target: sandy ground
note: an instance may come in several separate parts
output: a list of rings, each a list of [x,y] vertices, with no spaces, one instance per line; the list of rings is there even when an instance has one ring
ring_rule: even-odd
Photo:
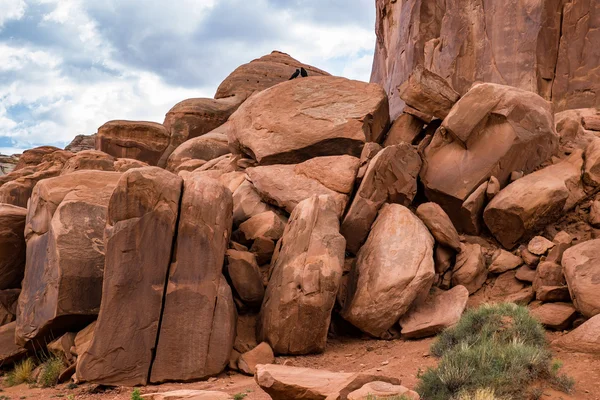
[[[418,382],[417,373],[436,364],[436,358],[429,356],[429,348],[434,339],[415,341],[383,341],[352,339],[348,339],[330,340],[325,354],[299,357],[277,357],[277,363],[294,366],[329,369],[334,371],[355,372],[370,372],[399,378],[404,386],[414,388]],[[569,395],[546,388],[542,400],[569,400],[573,399],[600,400],[600,355],[581,354],[565,352],[555,349],[556,357],[564,363],[563,371],[573,377],[576,381],[575,391]],[[21,399],[55,399],[60,398],[78,400],[88,399],[99,400],[130,400],[132,388],[118,388],[100,393],[91,393],[94,385],[83,385],[74,389],[68,389],[65,384],[52,389],[29,388],[26,384],[10,388],[4,388],[0,395],[1,400],[3,395],[12,400]],[[208,382],[180,384],[167,384],[140,388],[141,394],[183,389],[214,390],[224,391],[230,394],[247,393],[246,400],[267,400],[271,398],[257,386],[253,378],[234,373],[224,373]],[[560,333],[549,334],[549,340],[557,339]]]

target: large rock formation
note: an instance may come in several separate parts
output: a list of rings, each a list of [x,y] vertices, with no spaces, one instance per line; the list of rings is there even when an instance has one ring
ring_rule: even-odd
[[[600,353],[600,315],[596,315],[571,332],[554,341],[553,345],[570,351],[596,354],[596,355]]]
[[[389,121],[387,96],[380,86],[336,77],[310,77],[283,83],[257,94],[246,101],[230,118],[231,129],[230,140],[233,146],[252,157],[262,164],[288,164],[301,162],[313,157],[349,154],[359,158],[364,142],[379,141],[387,128]]]
[[[170,136],[168,130],[161,124],[150,122],[132,121],[116,120],[114,121],[109,121],[99,128],[96,138],[96,150],[100,150],[115,157],[136,159],[156,166],[168,145]]]
[[[363,331],[377,337],[386,337],[390,328],[405,314],[416,300],[424,300],[433,282],[434,276],[433,246],[434,241],[426,226],[406,207],[396,204],[388,204],[381,209],[366,242],[359,252],[350,285],[353,289],[350,293],[341,314],[344,318]]]
[[[24,237],[24,233],[27,209],[6,204],[0,204],[0,290],[20,287],[24,272],[26,255],[26,245]]]
[[[501,85],[489,84],[477,84],[456,103],[424,152],[424,167],[421,172],[421,176],[427,197],[442,206],[459,230],[464,228],[466,224],[461,217],[461,208],[466,199],[483,183],[493,176],[503,185],[507,184],[513,171],[531,172],[550,157],[557,150],[558,139],[554,126],[551,105],[536,94]]]
[[[228,362],[235,337],[236,312],[231,290],[222,273],[223,264],[232,225],[232,196],[230,191],[216,181],[193,173],[184,182],[174,258],[169,274],[155,357],[151,370],[150,381],[155,383],[173,380],[184,381],[201,379],[222,372]]]
[[[481,81],[505,84],[536,93],[553,102],[559,110],[600,105],[600,69],[597,62],[600,52],[593,36],[600,26],[600,4],[586,0],[577,0],[565,3],[559,0],[542,0],[531,3],[520,0],[501,2],[486,0],[421,1],[417,0],[376,0],[377,20],[376,26],[377,44],[371,81],[383,85],[390,98],[391,118],[398,116],[404,104],[398,95],[397,87],[406,81],[416,66],[421,65],[444,78],[459,94],[464,94],[474,82]]]
[[[106,228],[106,257],[101,305],[94,336],[88,349],[78,358],[77,375],[78,380],[100,383],[132,386],[147,384],[158,333],[166,278],[169,267],[182,185],[182,179],[168,172],[152,166],[128,171],[123,174],[110,199]]]
[[[18,162],[14,169],[16,171],[28,167],[35,167],[39,165],[42,161],[45,156],[53,153],[60,149],[53,146],[42,146],[24,151],[20,157]]]
[[[259,329],[259,339],[268,342],[277,354],[306,354],[324,351],[332,312],[340,283],[344,261],[345,240],[339,233],[339,225],[337,205],[327,196],[314,196],[300,203],[293,211],[282,238],[278,243],[272,262],[272,270],[261,311]]]
[[[18,155],[14,155],[8,156],[0,154],[0,176],[5,175],[13,171],[19,161],[19,157]]]
[[[41,181],[35,186],[28,211],[25,229],[25,236],[27,243],[27,259],[21,294],[19,298],[16,335],[19,344],[34,340],[44,341],[47,335],[56,337],[69,330],[82,328],[94,319],[98,313],[101,299],[104,262],[104,247],[103,240],[107,209],[110,197],[120,177],[119,172],[83,171]]]
[[[95,146],[96,134],[92,135],[78,135],[72,140],[70,144],[65,147],[65,150],[71,152],[76,153],[87,150],[94,150]]]

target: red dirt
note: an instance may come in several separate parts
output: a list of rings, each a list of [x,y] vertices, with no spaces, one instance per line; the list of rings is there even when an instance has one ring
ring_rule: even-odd
[[[329,340],[325,354],[299,357],[277,357],[277,363],[295,366],[327,369],[335,371],[356,372],[371,372],[399,378],[405,386],[412,388],[416,387],[418,371],[436,365],[436,358],[429,356],[429,348],[434,339],[415,341],[381,341],[344,338],[337,340]],[[600,400],[600,355],[581,354],[566,352],[556,349],[556,357],[564,363],[562,371],[574,378],[576,382],[575,391],[569,395],[549,389],[544,390],[544,400]],[[5,389],[0,395],[8,396],[11,400],[22,399],[38,399],[42,400],[60,398],[78,400],[130,400],[132,388],[118,388],[98,394],[91,394],[90,390],[94,385],[83,385],[75,389],[67,389],[65,384],[53,389],[29,388],[26,384]],[[208,382],[202,382],[182,384],[165,384],[140,388],[141,394],[184,389],[211,390],[223,391],[230,394],[247,393],[246,400],[270,400],[270,397],[257,386],[253,378],[234,373],[224,373]],[[550,340],[556,339],[561,333],[548,334]]]

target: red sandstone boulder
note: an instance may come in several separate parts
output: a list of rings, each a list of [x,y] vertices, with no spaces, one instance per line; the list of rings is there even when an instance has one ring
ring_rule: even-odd
[[[27,242],[27,258],[21,294],[19,298],[16,333],[17,341],[22,344],[34,340],[44,342],[47,336],[58,336],[68,331],[80,329],[95,319],[100,307],[104,265],[104,232],[107,209],[110,197],[121,175],[115,172],[93,171],[83,171],[44,180],[38,183],[33,192],[28,212],[25,229],[25,238]]]
[[[436,289],[429,294],[425,302],[414,305],[411,310],[400,318],[399,323],[402,329],[401,333],[403,338],[410,339],[416,339],[435,335],[447,328],[454,326],[460,319],[466,307],[469,296],[469,291],[463,286],[458,285],[447,291]]]
[[[289,80],[289,79],[296,69],[305,68],[309,76],[328,76],[328,73],[312,66],[300,62],[294,59],[287,54],[277,51],[273,51],[272,53],[250,62],[239,67],[235,70],[220,84],[215,95],[215,99],[228,98],[234,96],[244,100],[254,93],[262,91],[270,87]]]
[[[317,157],[296,165],[271,165],[248,168],[246,172],[256,191],[269,203],[284,209],[289,213],[293,211],[297,204],[310,197],[317,195],[326,195],[331,197],[337,205],[337,213],[341,216],[351,193],[359,164],[359,158],[347,156],[340,156]]]
[[[388,204],[381,209],[366,242],[359,252],[352,276],[354,280],[350,285],[354,290],[350,291],[341,314],[345,319],[363,331],[377,337],[389,337],[388,331],[410,308],[416,301],[424,299],[433,283],[435,273],[434,268],[433,251],[434,241],[426,226],[406,207],[396,204]]]
[[[228,363],[235,338],[236,312],[231,290],[222,273],[223,264],[232,226],[232,203],[231,192],[218,182],[193,173],[184,183],[174,257],[169,273],[155,358],[151,368],[150,381],[154,383],[169,381],[186,381],[202,379],[222,372]]]
[[[232,146],[249,155],[261,164],[295,164],[319,156],[350,155],[358,158],[365,142],[380,141],[389,123],[386,94],[380,86],[336,77],[310,77],[282,83],[257,94],[246,101],[230,118],[230,141]]]
[[[65,150],[71,152],[76,153],[87,150],[94,150],[95,146],[96,134],[92,135],[78,135],[72,140],[70,144],[65,147]]]
[[[342,222],[341,232],[347,240],[347,248],[351,253],[356,254],[366,239],[379,210],[384,203],[396,203],[409,206],[417,193],[417,177],[422,164],[421,159],[413,147],[405,143],[394,146],[389,146],[377,153],[370,162],[356,194]]]
[[[210,161],[223,155],[230,153],[227,136],[221,133],[217,133],[213,132],[188,140],[176,148],[169,156],[166,167],[170,171],[175,172],[182,163],[194,160]]]
[[[93,338],[88,348],[78,359],[76,375],[79,381],[131,386],[147,384],[154,349],[156,345],[164,293],[165,283],[171,260],[171,254],[181,192],[182,180],[169,172],[153,167],[129,170],[122,175],[110,199],[106,228],[104,280],[101,306]]]
[[[99,128],[96,138],[96,150],[100,150],[113,156],[119,158],[130,158],[145,162],[151,165],[157,164],[168,145],[170,136],[168,130],[161,124],[150,122],[116,120],[114,121],[109,121]]]
[[[0,204],[0,290],[20,287],[25,268],[26,246],[24,234],[27,209],[6,204]]]
[[[51,146],[41,146],[28,150],[24,151],[22,155],[19,157],[19,161],[13,170],[16,171],[28,167],[35,167],[39,165],[44,157],[45,156],[61,149]]]
[[[338,205],[328,196],[313,196],[303,201],[294,209],[281,239],[278,243],[273,258],[270,278],[261,310],[258,336],[260,340],[268,342],[276,354],[307,354],[324,351],[333,307],[341,280],[344,261],[345,240],[339,233]]]
[[[555,129],[550,104],[536,94],[505,86],[490,84],[476,84],[456,103],[424,152],[424,167],[421,172],[421,176],[427,197],[442,206],[460,231],[464,224],[461,217],[461,207],[464,201],[483,183],[494,175],[503,186],[508,183],[512,171],[523,171],[528,174],[553,155],[558,146],[558,138]]]
[[[584,242],[574,246],[565,251],[562,258],[562,264],[564,273],[574,305],[580,313],[589,318],[590,318],[600,313],[600,293],[597,286],[600,282],[600,239],[597,239]]]
[[[83,150],[72,157],[66,162],[61,172],[62,175],[81,170],[115,171],[115,166],[114,166],[116,159],[112,156],[101,151],[93,150]]]
[[[511,249],[521,240],[526,239],[545,226],[574,207],[576,203],[585,196],[581,182],[581,170],[583,166],[582,152],[578,150],[563,161],[530,174],[512,183],[504,189],[489,203],[484,212],[484,221],[497,240],[506,248]]]
[[[575,352],[579,352],[596,354],[600,354],[600,315],[596,315],[571,332],[554,341],[552,344],[563,349]]]

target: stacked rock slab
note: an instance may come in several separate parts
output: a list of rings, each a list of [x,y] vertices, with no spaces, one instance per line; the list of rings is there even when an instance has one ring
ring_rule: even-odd
[[[35,167],[41,163],[43,158],[48,155],[53,153],[61,149],[52,146],[42,146],[24,151],[20,157],[18,162],[13,171],[17,171],[27,167]]]
[[[123,174],[110,199],[106,228],[106,257],[101,306],[94,336],[88,349],[79,358],[76,372],[78,380],[99,383],[133,386],[147,384],[159,327],[166,278],[168,273],[182,185],[182,179],[160,168],[148,167],[128,171]]]
[[[352,271],[349,296],[341,313],[344,318],[363,331],[377,337],[389,337],[388,331],[409,309],[415,301],[422,300],[426,297],[433,283],[435,273],[434,268],[433,251],[434,241],[426,226],[406,207],[396,204],[386,204],[379,213],[366,242],[358,254],[356,264]]]
[[[444,78],[459,94],[464,94],[474,82],[491,82],[505,84],[536,93],[553,102],[558,110],[600,105],[600,69],[596,66],[600,51],[593,38],[600,25],[600,10],[597,3],[584,0],[575,0],[567,3],[557,0],[543,0],[532,3],[519,0],[509,0],[504,2],[480,1],[475,6],[471,0],[442,1],[394,0],[376,0],[377,20],[376,25],[377,43],[371,81],[383,85],[390,98],[392,119],[401,113],[404,103],[398,95],[397,87],[406,81],[416,66],[421,65]]]
[[[554,126],[550,104],[536,94],[506,86],[491,84],[476,84],[456,103],[424,152],[424,167],[420,173],[428,199],[437,203],[446,211],[458,229],[463,230],[466,224],[461,217],[461,209],[464,202],[478,187],[492,176],[496,177],[502,186],[507,184],[513,171],[523,171],[528,174],[549,158],[557,150],[558,139]]]
[[[389,123],[387,96],[380,86],[336,77],[309,77],[302,79],[288,81],[265,90],[248,99],[230,118],[231,130],[230,142],[232,146],[249,155],[261,164],[292,164],[301,162],[314,157],[348,154],[358,158],[365,142],[380,141]]]
[[[104,260],[103,239],[107,208],[111,194],[120,176],[119,172],[83,171],[41,181],[35,186],[28,211],[25,229],[25,238],[27,242],[27,253],[23,289],[19,298],[16,333],[17,341],[22,344],[34,340],[44,341],[47,334],[56,337],[69,330],[82,328],[94,319],[98,313],[101,301]]]
[[[487,206],[484,212],[484,220],[487,226],[499,242],[507,249],[512,249],[519,241],[531,236],[540,229],[574,207],[577,202],[585,196],[581,182],[581,173],[583,165],[582,150],[577,150],[562,162],[550,166],[523,177],[512,183],[500,192]]]
[[[151,370],[150,380],[154,383],[177,380],[182,381],[197,380],[222,372],[228,362],[235,338],[236,313],[231,290],[222,273],[223,262],[232,228],[232,196],[230,191],[216,181],[193,173],[184,182],[174,258],[169,274],[156,354]]]
[[[408,206],[412,203],[417,191],[417,177],[422,165],[421,159],[416,150],[408,144],[402,142],[401,144],[387,147],[381,151],[370,161],[360,186],[343,220],[341,231],[347,241],[347,248],[351,253],[356,254],[366,239],[379,210],[384,203],[396,203]]]
[[[96,150],[100,150],[113,156],[119,158],[130,158],[145,162],[151,165],[157,165],[169,142],[169,134],[166,128],[161,124],[152,122],[132,121],[117,120],[113,121],[109,121],[99,128],[96,137]]]
[[[174,173],[182,163],[192,160],[200,160],[209,161],[229,153],[228,140],[225,134],[213,131],[204,135],[188,140],[175,149],[176,150],[170,154],[166,168]]]
[[[336,202],[338,215],[342,215],[352,191],[360,159],[346,155],[342,156],[316,157],[295,165],[280,164],[248,168],[246,172],[254,187],[261,197],[269,203],[284,209],[290,214],[300,202],[315,195],[327,195]]]
[[[26,247],[24,232],[27,209],[7,204],[0,204],[0,290],[19,288],[23,277],[25,267]]]
[[[331,315],[341,279],[344,260],[345,240],[339,233],[339,223],[336,203],[327,196],[315,196],[301,202],[292,213],[288,224],[273,256],[271,276],[266,291],[261,311],[258,332],[259,340],[268,342],[276,354],[305,354],[322,352],[325,348]]]

